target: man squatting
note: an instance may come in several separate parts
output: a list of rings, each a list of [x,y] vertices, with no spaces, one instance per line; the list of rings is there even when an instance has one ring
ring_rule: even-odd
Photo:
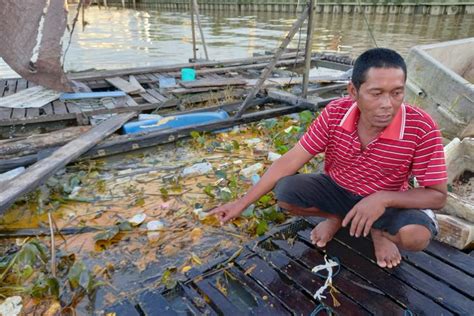
[[[222,224],[236,217],[264,194],[273,189],[280,207],[295,215],[323,217],[327,219],[319,224],[311,231],[311,241],[319,247],[324,247],[341,227],[349,226],[350,235],[356,237],[371,235],[378,266],[392,268],[401,262],[400,248],[413,251],[423,250],[438,230],[436,220],[431,209],[441,209],[445,204],[447,193],[447,176],[441,134],[432,118],[422,110],[403,102],[407,75],[406,63],[399,54],[389,49],[377,48],[368,50],[358,57],[354,65],[351,82],[347,85],[349,96],[338,99],[328,104],[295,146],[271,165],[259,181],[240,199],[218,207],[210,212],[218,217]],[[324,173],[306,174],[296,174],[316,154],[325,153]],[[410,189],[408,181],[413,175],[420,187]]]

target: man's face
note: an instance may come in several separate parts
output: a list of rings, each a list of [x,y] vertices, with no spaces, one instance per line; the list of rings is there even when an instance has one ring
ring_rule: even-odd
[[[371,127],[380,128],[384,128],[388,126],[398,111],[404,99],[405,77],[403,70],[399,68],[370,68],[366,75],[366,81],[360,87],[358,91],[352,83],[349,84],[349,92],[352,98],[357,102],[363,122]]]

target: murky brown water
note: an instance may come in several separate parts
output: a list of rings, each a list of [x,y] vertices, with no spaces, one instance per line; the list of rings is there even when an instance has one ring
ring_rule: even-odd
[[[65,66],[67,70],[81,70],[93,68],[119,68],[168,64],[186,62],[192,55],[192,44],[189,12],[159,11],[155,9],[141,10],[90,7],[86,12],[86,20],[88,24],[84,31],[80,25],[76,30],[71,48],[66,59]],[[207,11],[203,10],[201,18],[210,59],[238,58],[252,56],[253,53],[276,48],[284,35],[296,18],[295,13],[256,12],[235,12]],[[387,46],[395,49],[406,55],[411,46],[474,36],[474,15],[444,16],[397,15],[374,15],[367,16],[378,46]],[[313,45],[314,49],[347,52],[354,56],[374,45],[362,15],[348,15],[318,14],[316,18],[315,33]],[[0,77],[12,77],[12,71],[0,60]],[[289,46],[294,48],[298,47],[298,34]],[[306,33],[304,29],[301,33],[301,47],[303,47]],[[198,52],[198,57],[205,57],[202,49]]]

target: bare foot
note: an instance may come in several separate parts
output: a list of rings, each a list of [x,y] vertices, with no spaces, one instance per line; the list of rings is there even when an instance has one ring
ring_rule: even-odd
[[[387,267],[388,268],[392,268],[398,265],[401,260],[401,256],[398,248],[395,243],[390,240],[383,235],[382,231],[375,229],[371,229],[371,235],[373,242],[375,250],[375,254],[378,265],[383,268]]]
[[[327,243],[332,239],[335,234],[341,227],[342,220],[338,218],[329,218],[321,222],[312,230],[311,235],[311,242],[319,247],[325,247]]]

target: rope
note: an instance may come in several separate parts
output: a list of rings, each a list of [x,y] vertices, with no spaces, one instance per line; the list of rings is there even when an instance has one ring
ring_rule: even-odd
[[[370,35],[373,42],[376,48],[377,47],[378,47],[376,40],[374,36],[371,28],[368,21],[364,10],[362,10],[362,6],[361,5],[360,0],[357,0],[358,6],[361,11],[361,12],[363,15],[364,20],[368,28],[369,35]]]
[[[414,316],[414,313],[410,310],[408,308],[404,310],[404,314],[402,315],[407,316]]]
[[[328,315],[332,315],[333,312],[332,309],[322,304],[320,304],[311,312],[310,316],[315,316],[319,314],[320,312],[325,311]]]
[[[324,258],[325,263],[321,265],[316,266],[312,269],[312,273],[318,275],[319,277],[326,278],[325,282],[323,286],[319,288],[313,296],[314,299],[321,300],[327,298],[323,294],[325,290],[329,287],[331,287],[331,290],[337,291],[332,285],[332,278],[338,274],[340,270],[340,264],[338,259],[332,260],[334,259],[328,259],[326,254]],[[324,270],[328,272],[327,276],[322,275],[319,271]],[[334,274],[333,269],[334,267],[337,267]],[[333,299],[335,299],[332,293]]]

